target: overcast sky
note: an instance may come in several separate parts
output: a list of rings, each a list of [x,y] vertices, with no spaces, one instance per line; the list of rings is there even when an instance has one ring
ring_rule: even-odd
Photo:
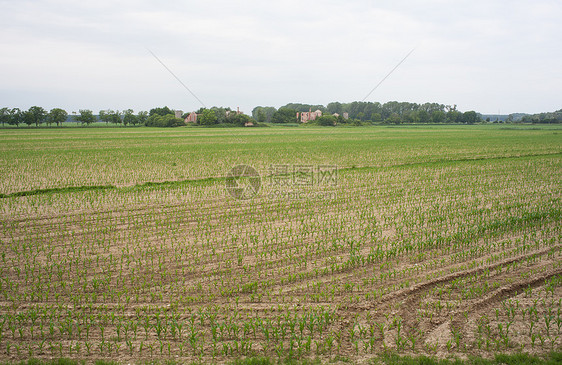
[[[457,105],[461,111],[474,110],[484,113],[542,112],[562,109],[562,0],[462,0],[394,1],[342,0],[321,1],[317,0],[239,1],[217,0],[193,1],[104,0],[86,1],[52,0],[0,0],[0,106],[27,108],[35,104],[46,108],[61,107],[70,112],[80,109],[133,109],[137,111],[165,105],[186,111],[197,110],[201,105],[147,50],[154,52],[195,94],[207,106],[239,107],[248,114],[254,106],[281,106],[290,102],[322,104],[360,100],[414,48],[414,52],[366,101],[388,101],[433,102]]]

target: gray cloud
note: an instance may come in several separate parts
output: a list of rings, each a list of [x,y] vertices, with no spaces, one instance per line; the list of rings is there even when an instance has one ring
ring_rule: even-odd
[[[4,105],[26,108],[34,104],[49,108],[59,106],[72,110],[83,108],[146,109],[160,105],[187,110],[197,109],[200,105],[154,60],[145,47],[153,51],[208,105],[239,106],[248,112],[256,105],[280,106],[288,102],[322,103],[359,100],[414,46],[416,51],[368,100],[385,102],[391,100],[456,104],[463,110],[473,109],[484,112],[536,112],[560,109],[562,28],[556,18],[562,13],[562,3],[555,1],[407,1],[377,2],[362,0],[343,1],[291,0],[274,2],[250,1],[168,1],[163,4],[152,1],[113,1],[80,2],[60,0],[0,1],[5,20],[0,25],[0,79],[0,96]]]

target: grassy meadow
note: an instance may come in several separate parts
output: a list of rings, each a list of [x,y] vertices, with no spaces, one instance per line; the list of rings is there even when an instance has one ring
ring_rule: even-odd
[[[246,357],[369,363],[383,353],[444,358],[524,353],[540,357],[562,349],[562,209],[562,126],[387,126],[344,128],[269,128],[207,129],[98,128],[0,129],[0,361],[18,361],[31,358],[111,359],[124,363],[164,360],[180,362],[222,363]],[[236,180],[236,191],[250,193],[247,199],[236,199],[226,187],[229,170],[238,164],[252,166],[260,176],[257,195],[250,176]]]

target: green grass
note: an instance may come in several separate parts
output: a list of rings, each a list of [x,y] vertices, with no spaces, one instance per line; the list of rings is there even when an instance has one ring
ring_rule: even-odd
[[[472,357],[466,360],[456,359],[440,359],[423,356],[414,357],[408,356],[401,356],[394,354],[377,357],[368,362],[374,365],[551,365],[562,364],[562,352],[553,352],[544,357],[538,357],[523,353],[510,355],[502,354],[495,355],[494,359],[487,359],[479,357]],[[238,359],[231,361],[229,365],[274,365],[278,364],[310,365],[326,363],[348,363],[348,360],[339,357],[327,362],[322,362],[319,360],[274,360],[263,357],[249,357],[251,358]],[[85,361],[62,358],[61,359],[47,360],[30,359],[30,360],[18,362],[3,362],[2,365],[77,365],[84,364]],[[113,365],[119,363],[111,360],[96,360],[94,365]],[[156,360],[149,362],[152,364],[177,364],[172,360]]]
[[[84,364],[84,361],[73,360],[65,358],[58,359],[48,360],[30,359],[26,361],[16,362],[5,362],[1,364],[9,365],[41,365],[75,365]],[[102,363],[99,364],[102,365]]]
[[[533,343],[533,357],[515,352],[521,348],[530,349],[531,334],[513,335],[511,342],[484,349],[481,342],[500,338],[496,326],[508,319],[502,312],[490,320],[491,332],[479,339],[476,326],[465,327],[466,352],[447,343],[448,359],[388,355],[375,357],[385,351],[431,355],[445,352],[445,343],[433,342],[429,332],[417,333],[416,328],[433,328],[431,323],[484,323],[483,311],[469,311],[483,298],[500,293],[485,311],[503,310],[501,299],[521,300],[520,314],[536,298],[539,318],[561,307],[559,281],[561,228],[562,132],[553,127],[503,129],[498,126],[376,126],[359,128],[165,129],[140,128],[0,130],[0,295],[0,361],[26,360],[27,354],[44,358],[21,363],[93,363],[96,358],[135,363],[188,363],[193,361],[241,364],[351,364],[359,361],[383,364],[559,364],[561,355],[547,353],[560,347],[559,330],[539,328],[534,333],[554,334],[552,342]],[[238,201],[225,192],[225,174],[233,165],[245,163],[256,167],[265,178],[271,165],[338,165],[337,185],[289,186],[288,192],[304,193],[303,198],[268,195],[280,187],[265,182],[256,198]],[[404,332],[413,338],[411,349],[398,342],[389,345],[372,328],[394,335],[405,311],[401,292],[417,287],[416,321],[404,321]],[[528,325],[530,315],[518,314],[514,327]],[[75,360],[45,360],[50,356],[67,356]],[[487,358],[454,359],[469,353]],[[466,319],[458,314],[466,309]]]
[[[543,358],[534,356],[524,353],[505,355],[507,354],[498,354],[492,359],[488,359],[477,357],[472,357],[467,360],[453,359],[442,359],[432,358],[424,356],[416,357],[392,355],[387,355],[373,361],[373,364],[388,365],[549,365],[562,364],[562,353],[558,352],[553,352]]]
[[[318,128],[210,129],[185,128],[167,129],[141,128],[109,128],[89,129],[85,128],[51,129],[0,130],[0,194],[58,188],[89,186],[133,186],[138,184],[188,180],[223,176],[230,167],[242,163],[265,169],[274,164],[332,164],[341,168],[376,167],[473,159],[484,159],[562,153],[562,127],[556,126],[504,129],[498,126],[374,126],[357,128]]]

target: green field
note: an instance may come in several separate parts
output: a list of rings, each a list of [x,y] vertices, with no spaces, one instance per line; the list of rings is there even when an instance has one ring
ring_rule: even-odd
[[[384,352],[442,357],[492,356],[496,353],[527,353],[540,356],[562,349],[562,211],[562,127],[498,126],[433,126],[333,128],[252,128],[228,129],[178,128],[174,129],[122,128],[0,129],[0,360],[13,361],[31,358],[113,359],[125,363],[163,359],[221,363],[237,358],[262,356],[273,359],[311,359],[366,362]],[[260,191],[250,199],[240,200],[230,194],[240,189],[227,189],[229,170],[236,165],[250,165],[259,173]],[[250,187],[255,178],[241,178],[237,186]]]
[[[479,127],[475,126],[425,127],[326,128],[206,129],[187,128],[173,129],[128,128],[89,129],[85,128],[22,130],[0,130],[0,144],[2,176],[0,183],[0,193],[46,188],[91,185],[104,185],[129,186],[146,182],[174,181],[224,175],[234,164],[245,163],[264,170],[273,164],[329,164],[341,167],[378,167],[417,163],[550,154],[561,152],[562,127],[543,128],[523,127],[515,128],[493,126]]]

